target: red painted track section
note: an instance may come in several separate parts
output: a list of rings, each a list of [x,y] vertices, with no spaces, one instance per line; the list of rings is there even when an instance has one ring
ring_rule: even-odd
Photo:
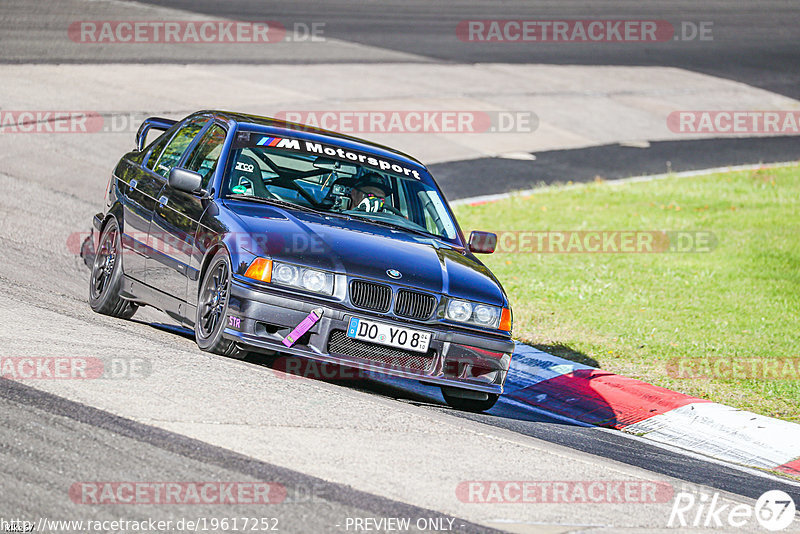
[[[673,391],[630,378],[596,369],[582,369],[546,380],[511,393],[511,397],[521,402],[589,424],[619,429],[688,404],[708,401]]]
[[[800,476],[800,458],[795,460],[777,467],[776,470],[792,475],[796,476]]]

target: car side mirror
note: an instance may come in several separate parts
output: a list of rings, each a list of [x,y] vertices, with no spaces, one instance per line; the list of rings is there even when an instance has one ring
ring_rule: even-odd
[[[199,173],[185,169],[176,167],[173,167],[170,172],[168,180],[168,184],[170,187],[179,191],[190,193],[197,193],[201,192],[202,182],[202,177]]]
[[[497,243],[497,235],[489,232],[476,231],[472,231],[469,238],[468,247],[471,252],[491,254],[495,251]]]

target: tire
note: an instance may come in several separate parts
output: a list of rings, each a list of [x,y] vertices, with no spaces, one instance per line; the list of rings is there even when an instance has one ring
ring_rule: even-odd
[[[231,278],[231,263],[226,250],[220,250],[213,257],[203,275],[198,297],[197,314],[195,322],[195,339],[198,346],[201,350],[238,359],[242,359],[248,355],[247,351],[240,348],[235,342],[223,338],[223,332],[225,327],[230,294]]]
[[[467,398],[461,395],[458,389],[441,387],[443,398],[449,406],[460,411],[475,412],[482,412],[491,409],[495,404],[499,398],[498,394],[487,393],[488,399],[483,399]]]
[[[100,236],[99,243],[92,266],[89,284],[89,303],[93,311],[102,314],[125,319],[131,318],[138,309],[138,305],[121,298],[119,294],[123,271],[121,248],[121,241],[118,223],[113,217],[105,226]]]

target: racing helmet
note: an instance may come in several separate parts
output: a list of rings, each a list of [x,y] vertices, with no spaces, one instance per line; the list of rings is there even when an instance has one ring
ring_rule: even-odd
[[[373,212],[377,212],[381,210],[385,203],[385,199],[391,192],[391,187],[379,173],[370,172],[357,179],[352,188],[358,190],[364,195],[362,199],[354,209],[362,211]],[[377,189],[383,192],[383,196],[379,196],[372,193],[367,193],[362,190],[367,187]]]

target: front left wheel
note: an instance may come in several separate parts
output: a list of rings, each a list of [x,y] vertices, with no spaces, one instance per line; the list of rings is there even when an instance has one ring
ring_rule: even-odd
[[[89,302],[93,311],[103,314],[125,319],[131,318],[138,308],[136,304],[121,298],[120,294],[121,281],[123,273],[121,247],[121,239],[118,223],[112,218],[105,226],[101,234],[97,251],[92,266],[89,290]]]
[[[223,332],[226,325],[231,283],[231,262],[225,250],[220,250],[215,254],[204,274],[200,287],[195,324],[195,339],[197,344],[202,350],[239,359],[244,358],[249,353],[238,347],[236,343],[223,337]]]

